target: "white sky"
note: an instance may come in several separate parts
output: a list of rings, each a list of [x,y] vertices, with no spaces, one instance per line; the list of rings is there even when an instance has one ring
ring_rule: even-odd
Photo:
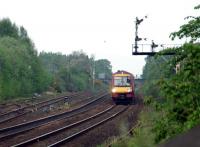
[[[148,14],[148,18],[143,21],[139,27],[139,37],[147,37],[149,41],[145,42],[150,44],[152,39],[157,43],[172,43],[169,38],[170,33],[179,29],[179,26],[185,23],[184,18],[189,15],[197,15],[198,11],[193,9],[193,7],[199,4],[199,0],[120,0],[0,0],[0,19],[8,17],[19,26],[23,25],[34,42],[36,47],[39,52],[43,50],[47,52],[51,51],[54,52],[61,52],[64,54],[69,54],[75,50],[82,50],[89,55],[94,54],[96,59],[100,59],[105,58],[111,61],[113,67],[113,71],[120,70],[126,70],[133,73],[134,75],[142,73],[142,69],[145,63],[144,58],[146,56],[132,56],[132,44],[134,43],[135,25],[134,26],[135,16],[141,18]]]

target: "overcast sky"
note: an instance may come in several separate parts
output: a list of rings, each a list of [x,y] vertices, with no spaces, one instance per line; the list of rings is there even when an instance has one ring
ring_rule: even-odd
[[[169,38],[170,33],[179,29],[179,26],[185,23],[184,18],[189,15],[198,15],[196,11],[192,8],[199,4],[199,0],[0,0],[0,19],[7,17],[20,26],[24,26],[39,52],[43,51],[50,52],[61,52],[64,54],[69,54],[73,51],[78,50],[82,50],[90,56],[90,55],[94,54],[96,59],[100,59],[104,58],[110,60],[113,67],[113,71],[120,70],[126,70],[133,73],[134,75],[142,73],[142,69],[145,63],[144,58],[146,56],[132,56],[132,44],[134,43],[135,25],[135,17],[143,18],[146,14],[149,17],[143,21],[139,27],[139,36],[148,38],[147,43],[151,43],[151,39],[158,43],[180,43],[179,41],[171,42]]]

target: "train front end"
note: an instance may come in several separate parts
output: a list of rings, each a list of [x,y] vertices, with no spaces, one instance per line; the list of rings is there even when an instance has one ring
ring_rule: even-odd
[[[129,102],[131,103],[134,99],[134,78],[132,74],[128,72],[124,71],[119,71],[115,73],[112,76],[112,87],[111,94],[112,98],[115,103],[124,102]]]

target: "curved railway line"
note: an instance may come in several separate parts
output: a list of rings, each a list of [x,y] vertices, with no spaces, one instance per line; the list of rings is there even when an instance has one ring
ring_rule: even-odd
[[[24,146],[30,145],[34,143],[38,143],[38,140],[41,141],[48,138],[48,137],[52,137],[52,136],[57,134],[63,131],[67,131],[66,130],[77,126],[86,122],[86,121],[90,121],[90,120],[100,116],[111,110],[115,107],[117,107],[113,105],[104,110],[96,114],[91,116],[78,121],[62,127],[57,129],[41,135],[30,139],[28,140],[15,145],[13,146],[22,146],[26,145]]]
[[[70,107],[75,107],[82,104],[95,98],[95,94],[96,95],[103,92],[104,91],[100,91],[97,93],[81,92],[60,98],[60,97],[52,99],[48,101],[44,101],[48,103],[41,102],[37,105],[39,106],[39,104],[43,103],[42,107],[41,105],[40,108],[40,109],[35,106],[35,107],[37,111],[33,111],[33,109],[29,109],[29,112],[21,114],[19,114],[2,122],[0,122],[0,129],[5,127],[21,123],[24,123],[35,119],[39,119],[43,117],[47,117],[47,116],[56,114],[57,113],[61,113],[65,111],[67,110],[65,109],[70,109]]]
[[[64,139],[59,140],[54,143],[52,143],[46,146],[50,147],[54,147],[62,145],[68,142],[76,137],[78,137],[85,133],[86,133],[91,130],[99,126],[100,125],[101,125],[121,114],[123,112],[128,109],[128,106],[124,107],[126,108],[121,109],[116,112],[111,114],[111,115],[108,116],[103,119],[100,120],[102,121],[98,121],[94,123],[90,123],[92,124],[87,127],[82,129],[81,129],[77,132],[75,132],[69,136],[62,138]]]
[[[114,118],[126,110],[130,106],[123,106],[109,105],[111,106],[107,106],[106,109],[104,109],[97,113],[81,119],[77,121],[77,120],[67,125],[62,125],[56,129],[53,130],[34,137],[32,137],[24,141],[14,144],[11,145],[14,146],[57,146],[67,142],[74,138],[79,136],[84,133],[85,133],[90,130]],[[53,139],[53,143],[52,141]]]
[[[84,95],[81,93],[74,93],[76,94],[72,94],[64,96],[59,97],[44,101],[34,104],[27,106],[14,110],[10,111],[6,113],[1,114],[0,117],[0,124],[4,123],[21,116],[37,111],[45,108],[60,102],[63,102],[67,100],[68,98],[73,97]]]
[[[96,104],[100,101],[104,100],[105,96],[109,94],[105,93],[103,94],[99,94],[98,98],[95,99],[88,102],[77,108],[58,114],[47,117],[32,121],[8,127],[0,129],[0,140],[2,140],[18,134],[24,132],[25,132],[32,129],[51,122],[56,120],[60,120],[65,118],[70,117],[77,114],[87,110],[88,109],[95,104]]]
[[[90,95],[89,97],[80,99],[85,95],[80,96],[77,100],[72,107],[72,109],[68,109],[63,112],[56,113],[56,114],[29,121],[24,123],[20,123],[2,128],[0,128],[0,146],[4,147],[11,146],[67,146],[79,146],[82,144],[79,141],[83,143],[87,146],[91,146],[95,145],[98,141],[94,136],[100,136],[99,141],[105,138],[104,134],[106,133],[108,136],[116,132],[118,121],[120,125],[120,120],[128,119],[129,114],[136,122],[137,115],[140,110],[140,105],[116,105],[112,102],[108,93],[101,91],[92,96]],[[112,128],[114,132],[110,134],[107,129],[101,129],[101,133],[97,131],[101,128],[108,128],[112,130]],[[96,141],[90,145],[89,141],[91,137]],[[38,114],[45,113],[41,110]],[[97,134],[90,136],[94,132],[98,133]],[[100,134],[102,134],[102,139]]]

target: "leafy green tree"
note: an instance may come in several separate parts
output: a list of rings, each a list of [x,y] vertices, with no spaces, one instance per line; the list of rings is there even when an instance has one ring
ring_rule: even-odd
[[[190,41],[191,43],[197,41],[199,39],[200,35],[200,16],[195,17],[193,16],[189,16],[187,17],[186,18],[186,19],[190,19],[190,21],[188,23],[181,26],[179,31],[171,33],[171,35],[170,35],[172,39],[172,40],[176,38],[177,36],[180,39],[184,37],[189,38],[190,38]],[[197,6],[193,8],[197,10],[200,9],[200,5]]]
[[[24,96],[29,95],[35,92],[41,92],[45,90],[49,86],[50,80],[48,76],[43,69],[41,65],[40,59],[38,58],[37,53],[31,40],[28,36],[27,31],[22,27],[19,28],[8,19],[4,19],[0,21],[0,86],[0,98],[10,98],[20,96]]]
[[[5,18],[1,20],[0,23],[0,37],[9,36],[14,38],[18,38],[18,27],[9,20],[11,19]]]
[[[142,77],[145,81],[142,88],[144,96],[150,96],[154,98],[154,99],[162,97],[160,92],[160,88],[159,81],[162,79],[167,79],[174,74],[174,68],[165,63],[168,63],[171,57],[172,56],[168,56],[158,55],[156,56],[147,56],[145,60],[146,60],[146,63],[144,67],[143,68],[143,72]]]
[[[46,53],[44,52],[40,53],[40,58],[43,64],[43,67],[49,72],[52,77],[53,80],[52,85],[56,90],[61,92],[64,91],[73,91],[88,90],[92,89],[93,78],[94,64],[97,63],[95,66],[98,74],[98,70],[102,72],[104,69],[108,76],[111,76],[111,66],[109,61],[105,59],[101,60],[95,61],[93,57],[89,58],[83,51],[75,51],[70,54],[66,56],[67,55],[63,55],[60,53]],[[109,67],[109,73],[108,71],[107,73],[108,69]]]
[[[161,140],[166,139],[173,136],[178,133],[182,132],[191,128],[199,123],[200,123],[200,96],[199,92],[200,84],[200,75],[199,77],[200,69],[200,59],[199,61],[200,55],[200,44],[186,44],[182,47],[176,49],[177,54],[176,54],[171,61],[171,66],[175,66],[176,64],[181,62],[181,70],[171,78],[167,80],[163,80],[161,84],[161,89],[162,93],[165,98],[166,102],[161,105],[163,113],[163,117],[157,121],[154,131],[156,132],[156,139],[155,137],[156,142],[160,142]]]
[[[200,85],[200,44],[197,42],[200,37],[200,16],[197,17],[186,17],[189,18],[193,18],[188,23],[181,26],[179,31],[175,32],[171,34],[172,38],[179,37],[179,38],[188,37],[191,39],[189,44],[185,44],[181,47],[174,49],[176,53],[173,57],[171,61],[169,62],[169,66],[174,67],[178,64],[180,64],[180,70],[174,75],[167,80],[165,79],[162,81],[160,83],[162,93],[166,100],[164,104],[160,104],[162,112],[162,117],[156,120],[156,123],[154,127],[155,139],[157,143],[168,138],[172,137],[177,134],[185,131],[191,128],[200,123],[200,95],[199,91]],[[199,10],[200,5],[194,8]]]
[[[100,59],[96,61],[95,62],[95,75],[97,79],[98,77],[98,75],[102,73],[106,74],[105,75],[106,80],[107,79],[111,79],[112,73],[112,67],[110,61],[106,59]]]
[[[60,54],[62,53],[56,53],[48,52],[50,53],[42,52],[41,52],[39,56],[39,57],[42,62],[43,67],[49,72],[52,76],[58,73],[62,68],[66,67],[68,63],[67,62],[67,56],[65,55]]]
[[[42,92],[51,86],[56,90],[60,92],[65,91],[73,91],[88,90],[92,88],[92,75],[94,68],[94,58],[89,58],[84,52],[80,51],[76,51],[69,55],[63,55],[60,53],[46,53],[44,52],[40,53],[39,58],[37,52],[35,49],[33,41],[30,38],[26,30],[23,26],[18,27],[7,18],[0,20],[0,98],[6,99],[15,97],[20,96],[26,96],[31,94],[35,92]],[[97,71],[102,68],[107,72],[105,73],[111,73],[111,66],[109,60],[101,60],[103,61],[98,61],[96,67]]]

